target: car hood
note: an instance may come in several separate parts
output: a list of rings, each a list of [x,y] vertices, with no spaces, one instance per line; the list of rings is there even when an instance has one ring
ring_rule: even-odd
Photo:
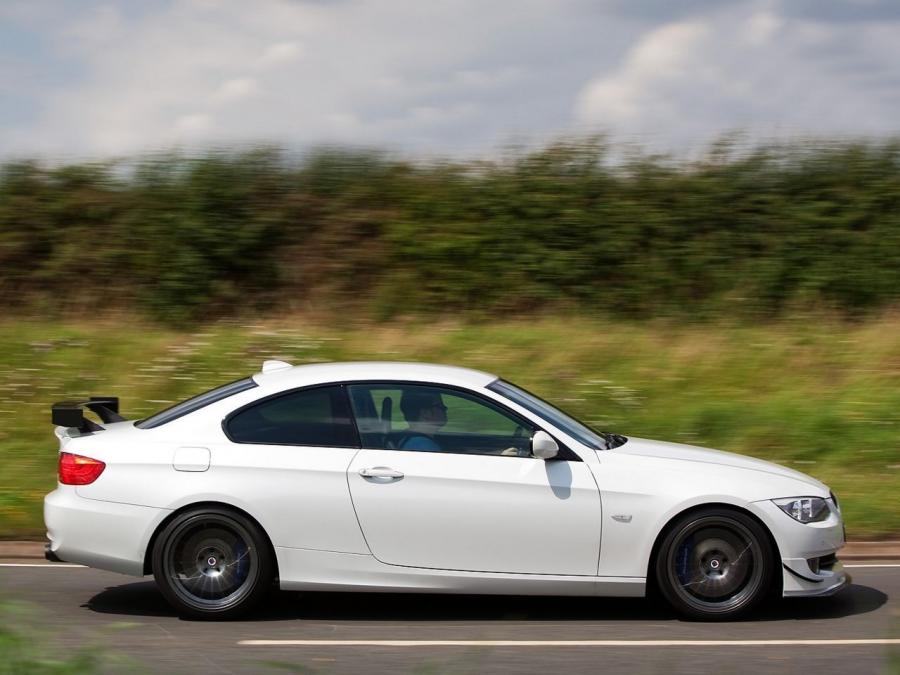
[[[803,473],[771,462],[733,453],[694,446],[639,438],[628,436],[628,442],[611,451],[618,453],[718,465],[766,473],[795,480],[820,489],[827,495],[830,489],[819,481]]]

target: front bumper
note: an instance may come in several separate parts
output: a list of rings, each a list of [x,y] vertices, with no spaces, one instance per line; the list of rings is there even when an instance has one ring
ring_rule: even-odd
[[[783,597],[819,597],[834,594],[849,584],[851,579],[835,555],[838,550],[844,546],[844,529],[840,514],[832,503],[830,516],[822,522],[806,524],[795,521],[770,500],[752,503],[754,510],[767,524],[776,541],[782,565]]]
[[[824,597],[833,595],[848,586],[852,583],[852,577],[847,573],[842,570],[828,581],[831,583],[824,584],[816,588],[805,588],[801,590],[784,590],[783,597]],[[786,574],[793,575],[793,571],[785,566]]]

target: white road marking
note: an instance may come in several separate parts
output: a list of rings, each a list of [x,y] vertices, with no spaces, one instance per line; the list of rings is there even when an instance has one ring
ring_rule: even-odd
[[[36,567],[59,568],[80,568],[89,569],[84,565],[65,563],[0,563],[0,567]],[[845,568],[900,568],[900,563],[895,564],[846,564],[842,566]]]
[[[236,643],[243,646],[364,646],[409,647],[474,646],[491,647],[574,647],[578,646],[605,647],[726,646],[787,646],[808,645],[812,646],[829,645],[900,645],[900,639],[775,639],[773,640],[241,640]]]
[[[75,564],[63,563],[0,563],[0,567],[29,567],[52,568],[82,568],[87,569],[87,566]]]

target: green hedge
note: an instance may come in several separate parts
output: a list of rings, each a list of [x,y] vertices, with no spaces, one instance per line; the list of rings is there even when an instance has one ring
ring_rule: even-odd
[[[776,316],[788,309],[813,306],[858,314],[896,303],[900,287],[900,142],[884,141],[799,144],[746,150],[719,143],[702,160],[690,161],[630,153],[593,138],[515,154],[496,162],[410,162],[376,152],[325,149],[298,159],[274,150],[211,152],[201,157],[162,155],[127,161],[59,166],[17,161],[0,167],[0,299],[6,307],[46,313],[90,313],[98,308],[137,307],[148,315],[176,323],[275,306],[293,308],[354,306],[377,316],[447,312],[472,315],[521,314],[537,309],[571,307],[596,315],[698,317],[726,313],[752,318]]]

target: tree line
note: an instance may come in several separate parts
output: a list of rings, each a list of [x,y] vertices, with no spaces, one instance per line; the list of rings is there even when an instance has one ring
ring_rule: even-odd
[[[9,312],[89,315],[111,308],[135,309],[154,319],[177,323],[276,310],[350,310],[374,317],[451,315],[484,318],[558,309],[639,319],[658,316],[698,319],[723,314],[757,319],[773,317],[798,308],[823,307],[853,316],[895,305],[900,294],[900,142],[891,140],[796,143],[745,148],[721,141],[697,159],[680,159],[629,150],[592,138],[563,141],[535,150],[510,151],[498,160],[415,161],[376,151],[325,148],[299,156],[275,149],[221,150],[194,156],[174,153],[114,161],[50,165],[34,161],[10,161],[0,167],[0,298]]]

